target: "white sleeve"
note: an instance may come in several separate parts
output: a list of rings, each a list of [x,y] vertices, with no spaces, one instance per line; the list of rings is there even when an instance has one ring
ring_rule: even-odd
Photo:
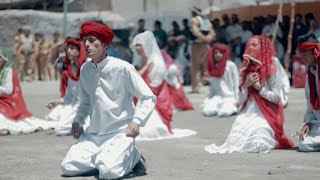
[[[12,77],[13,73],[11,68],[7,73],[5,81],[5,83],[0,85],[0,94],[11,95],[13,92],[13,81]]]
[[[312,109],[311,110],[310,101],[310,92],[309,85],[308,81],[306,81],[305,90],[305,95],[307,103],[307,108],[305,116],[305,123],[319,123],[319,121],[316,117]]]
[[[260,96],[264,98],[273,103],[277,103],[281,101],[281,97],[280,92],[282,87],[281,86],[280,71],[279,73],[278,69],[276,74],[271,76],[270,78],[266,80],[266,84],[268,84],[268,86],[263,86],[259,93]]]
[[[133,117],[133,122],[136,122],[141,127],[143,127],[146,123],[149,118],[155,107],[156,101],[156,97],[152,92],[141,76],[133,67],[130,67],[125,69],[124,73],[124,85],[127,90],[131,93],[131,95],[136,97],[140,100],[141,104],[141,106],[137,107],[135,113]]]
[[[63,98],[64,102],[64,104],[70,104],[72,101],[72,95],[71,91],[72,87],[70,87],[71,83],[68,82],[68,83],[65,95]]]
[[[91,105],[90,101],[90,97],[88,93],[84,87],[85,86],[83,78],[84,74],[85,74],[81,68],[80,79],[80,83],[79,88],[80,88],[79,92],[79,96],[80,104],[76,111],[76,115],[73,121],[78,123],[83,126],[85,118],[88,116],[90,109]]]

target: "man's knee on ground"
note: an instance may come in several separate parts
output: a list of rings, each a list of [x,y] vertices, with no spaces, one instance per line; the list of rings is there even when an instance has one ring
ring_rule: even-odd
[[[125,174],[126,176],[125,172],[118,168],[114,168],[114,167],[112,168],[102,165],[98,167],[99,171],[99,176],[100,178],[109,179],[115,179],[123,177]]]
[[[299,144],[298,148],[300,152],[312,152],[313,151],[312,146],[313,145],[304,141],[300,141],[302,142],[299,142]]]
[[[75,176],[79,174],[79,172],[78,168],[71,163],[69,162],[62,162],[61,167],[62,175],[69,176]]]

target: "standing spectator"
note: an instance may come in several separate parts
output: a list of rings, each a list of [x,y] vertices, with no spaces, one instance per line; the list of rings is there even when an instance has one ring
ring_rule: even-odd
[[[167,35],[166,32],[162,29],[162,25],[160,21],[155,21],[154,25],[154,29],[153,33],[159,45],[159,47],[164,47],[166,43],[168,38],[167,39]]]
[[[20,27],[17,32],[14,38],[13,45],[13,49],[14,61],[15,61],[14,65],[14,69],[18,74],[19,77],[20,75],[20,74],[22,62],[21,63],[22,58],[22,54],[20,49],[21,43],[21,35],[23,32],[23,31]]]
[[[56,31],[56,32],[53,33],[53,39],[49,42],[50,50],[49,49],[50,53],[49,57],[50,59],[52,64],[56,64],[55,63],[59,56],[59,50],[58,46],[61,46],[64,42],[64,41],[60,35],[60,33]],[[59,68],[58,70],[57,66],[53,66],[54,70],[54,76],[55,80],[58,80],[59,72]]]
[[[308,31],[310,27],[310,22],[311,20],[315,20],[315,17],[313,13],[310,12],[306,14],[305,17],[305,21]]]
[[[320,29],[319,24],[317,20],[313,19],[314,20],[310,20],[310,26],[309,33],[313,33],[316,37],[319,42],[320,40]]]
[[[188,19],[183,19],[183,22],[182,20],[184,28],[181,32],[181,34],[185,36],[187,41],[189,41],[191,39],[192,35],[192,33],[190,29]]]
[[[234,35],[240,33],[241,34],[243,30],[240,24],[239,25],[239,20],[237,15],[236,14],[232,14],[232,18],[231,16],[232,21],[232,25],[229,25],[226,29],[226,40],[229,44],[233,38],[234,37],[236,36]]]
[[[192,13],[192,17],[191,22],[192,32],[194,36],[194,42],[193,40],[192,45],[191,70],[192,76],[191,81],[192,89],[191,93],[199,93],[200,84],[204,77],[205,72],[205,64],[207,56],[208,53],[210,49],[210,45],[214,38],[215,37],[215,33],[213,29],[210,21],[205,17],[204,16],[200,16],[201,12],[201,10],[197,8],[194,7],[191,9]]]
[[[138,22],[138,28],[133,34],[133,38],[137,35],[144,32],[145,30],[145,20],[143,19],[139,19]]]
[[[275,18],[271,15],[268,15],[266,20],[266,24],[263,29],[262,31],[262,35],[267,35],[271,33],[272,35],[273,33],[273,32],[276,26],[274,22],[275,22]],[[278,28],[276,34],[277,38],[283,39],[281,38],[283,37],[282,30],[279,28]]]
[[[174,36],[175,37],[181,34],[180,28],[177,22],[175,21],[173,21],[172,24],[172,30],[167,34],[170,36]]]
[[[169,54],[174,60],[176,56],[177,46],[177,42],[175,38],[176,37],[172,37],[172,36],[168,38],[168,40],[167,47],[165,49],[168,54]],[[161,46],[160,48],[162,48]]]
[[[30,26],[26,26],[23,28],[23,32],[20,37],[21,43],[20,50],[22,54],[23,60],[22,68],[22,72],[20,74],[20,79],[22,82],[25,78],[29,78],[27,79],[30,80],[29,73],[29,69],[31,68],[32,60],[32,56],[34,51],[33,36],[32,34],[31,36],[31,28]]]
[[[242,36],[242,43],[245,44],[246,44],[249,39],[253,36],[253,34],[251,30],[251,23],[248,21],[243,21],[242,25],[243,29]]]
[[[214,29],[216,34],[215,41],[215,42],[224,43],[225,41],[225,33],[224,29],[220,26],[220,20],[217,18],[215,18],[212,22],[213,29]]]
[[[304,25],[302,21],[303,19],[302,20],[302,15],[298,13],[298,14],[295,15],[295,20],[293,34],[293,39],[292,43],[293,47],[292,52],[296,52],[295,51],[297,47],[297,43],[298,43],[297,41],[298,37],[307,33],[307,29],[306,25]],[[288,36],[283,36],[286,37]],[[285,35],[287,35],[286,33]]]

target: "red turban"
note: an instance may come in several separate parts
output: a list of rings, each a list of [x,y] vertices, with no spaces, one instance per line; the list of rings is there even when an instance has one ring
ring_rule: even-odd
[[[310,42],[303,42],[305,43],[300,43],[298,44],[298,48],[300,53],[303,53],[310,50],[314,50],[314,57],[318,60],[320,60],[320,43]]]
[[[109,45],[112,41],[114,36],[114,31],[113,33],[112,29],[105,25],[93,22],[85,22],[81,27],[80,36],[81,40],[85,35],[92,35],[99,39],[101,42],[107,44],[105,45]]]

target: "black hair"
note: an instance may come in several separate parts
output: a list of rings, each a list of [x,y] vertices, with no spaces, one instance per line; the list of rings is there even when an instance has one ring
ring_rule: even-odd
[[[316,37],[314,33],[308,33],[304,35],[298,37],[298,41],[299,43],[310,42],[319,42]]]
[[[155,25],[159,25],[157,26],[161,27],[161,23],[162,24],[158,19],[156,22],[155,20]]]

